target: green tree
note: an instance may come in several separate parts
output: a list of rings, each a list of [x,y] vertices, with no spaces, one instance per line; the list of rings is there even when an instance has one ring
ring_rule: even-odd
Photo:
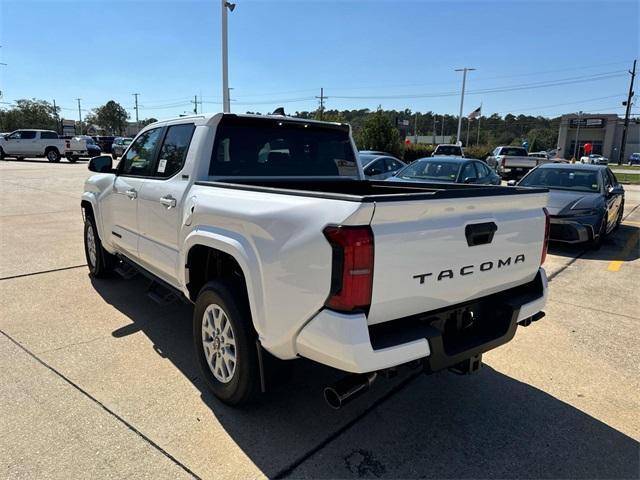
[[[6,110],[0,110],[0,131],[8,132],[22,128],[29,128],[58,130],[58,116],[59,108],[54,109],[52,104],[44,100],[32,99],[20,99],[15,102],[15,106]]]
[[[387,152],[396,156],[401,156],[403,147],[399,132],[393,125],[383,110],[379,107],[376,112],[367,119],[356,141],[359,149],[364,150],[379,150]]]
[[[530,146],[530,151],[549,150],[556,148],[558,137],[558,129],[546,128],[532,128],[527,134]]]
[[[110,100],[104,105],[93,110],[91,114],[87,118],[87,122],[91,121],[111,134],[123,134],[129,115],[125,108],[113,100]]]
[[[151,117],[140,121],[140,128],[142,128],[152,123],[154,123],[158,121],[156,118]]]

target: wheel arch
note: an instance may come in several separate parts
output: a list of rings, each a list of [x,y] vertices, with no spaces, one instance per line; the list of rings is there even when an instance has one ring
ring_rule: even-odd
[[[185,239],[180,255],[179,279],[186,297],[195,302],[198,293],[204,284],[211,279],[230,278],[237,280],[242,286],[246,295],[252,318],[253,325],[259,335],[263,332],[264,320],[264,305],[259,262],[253,250],[245,240],[230,232],[223,233],[199,228],[191,232]]]

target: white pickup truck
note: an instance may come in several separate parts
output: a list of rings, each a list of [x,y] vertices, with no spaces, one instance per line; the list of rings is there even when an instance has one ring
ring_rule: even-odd
[[[405,365],[419,366],[428,372],[449,368],[466,374],[480,367],[482,353],[509,341],[518,327],[542,318],[548,286],[543,268],[548,238],[547,194],[545,189],[447,184],[410,184],[365,180],[348,125],[274,116],[220,114],[186,117],[147,125],[129,146],[115,170],[110,155],[92,158],[88,168],[96,173],[86,181],[81,206],[85,222],[85,251],[90,273],[99,278],[113,269],[134,268],[155,280],[157,285],[194,304],[193,337],[197,358],[208,386],[224,403],[244,404],[265,388],[265,370],[271,356],[284,360],[304,357],[349,373],[339,382],[325,389],[325,399],[336,409],[367,389],[377,374]]]
[[[525,148],[514,146],[498,146],[487,159],[486,161],[489,166],[495,169],[498,174],[503,178],[507,179],[512,178],[520,178],[532,169],[542,163],[547,163],[546,159],[530,156]]]
[[[56,131],[31,129],[21,129],[0,137],[0,160],[6,156],[21,159],[28,157],[45,157],[51,162],[59,162],[62,157],[65,153],[67,145],[65,141],[59,137]]]

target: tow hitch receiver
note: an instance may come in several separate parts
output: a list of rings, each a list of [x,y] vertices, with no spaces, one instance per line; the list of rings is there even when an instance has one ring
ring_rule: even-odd
[[[477,372],[481,369],[482,365],[482,354],[480,353],[457,364],[449,368],[450,372],[462,375],[469,375]]]

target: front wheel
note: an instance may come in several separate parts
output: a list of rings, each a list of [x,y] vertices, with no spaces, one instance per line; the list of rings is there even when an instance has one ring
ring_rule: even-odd
[[[614,230],[615,231],[619,229],[621,223],[622,223],[624,212],[624,201],[623,201],[620,206],[619,211],[613,231]]]
[[[4,160],[5,156],[5,154],[2,148],[0,146],[0,160]]]
[[[255,342],[256,336],[252,323],[248,303],[241,288],[233,288],[233,284],[217,281],[211,281],[204,286],[198,295],[194,309],[193,326],[193,335],[196,357],[207,386],[215,396],[225,403],[232,405],[246,404],[255,398],[259,392],[260,382],[260,373]]]
[[[107,252],[102,246],[94,220],[91,216],[87,216],[85,221],[84,232],[84,243],[86,260],[91,275],[96,278],[104,278],[110,273],[115,263],[115,257]]]
[[[71,163],[74,163],[78,161],[79,159],[79,157],[77,156],[69,156],[68,158],[67,156],[67,161]]]

